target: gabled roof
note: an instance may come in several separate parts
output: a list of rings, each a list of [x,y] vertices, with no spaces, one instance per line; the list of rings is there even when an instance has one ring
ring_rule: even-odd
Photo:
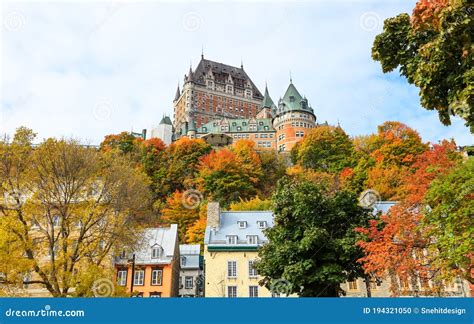
[[[135,253],[135,262],[137,265],[142,264],[170,264],[175,256],[174,254],[177,243],[178,245],[177,232],[177,224],[172,224],[168,227],[148,228],[143,231],[139,244],[133,253]],[[157,247],[163,249],[160,258],[152,258],[152,247]],[[115,258],[115,264],[125,264],[129,261],[125,259]]]
[[[248,81],[252,89],[254,99],[264,99],[261,93],[244,70],[241,68],[235,67],[221,63],[205,59],[202,57],[194,72],[191,69],[188,75],[187,80],[203,85],[205,85],[205,76],[210,72],[213,74],[215,83],[226,84],[230,75],[232,79],[234,88],[245,89]]]

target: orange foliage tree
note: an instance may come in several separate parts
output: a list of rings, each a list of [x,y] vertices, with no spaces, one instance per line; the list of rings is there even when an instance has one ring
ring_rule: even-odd
[[[418,295],[421,289],[420,282],[425,294],[441,293],[443,285],[435,281],[434,287],[430,290],[427,285],[428,280],[437,278],[438,273],[443,270],[433,266],[431,256],[426,253],[430,243],[430,238],[425,235],[424,228],[419,226],[424,216],[424,209],[423,200],[430,183],[437,177],[447,172],[456,165],[460,158],[455,151],[455,143],[445,141],[439,145],[434,145],[433,149],[425,152],[417,157],[412,166],[416,171],[405,176],[403,188],[407,193],[404,199],[398,204],[391,208],[389,212],[378,219],[372,220],[367,228],[358,228],[357,231],[363,234],[365,238],[356,243],[365,251],[365,256],[358,260],[363,263],[364,270],[368,274],[373,274],[384,278],[387,274],[391,278],[392,290],[393,295],[409,294],[409,285],[411,285],[411,294]]]

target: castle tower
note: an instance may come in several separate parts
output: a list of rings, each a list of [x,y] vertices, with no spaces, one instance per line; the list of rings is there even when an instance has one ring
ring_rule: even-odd
[[[269,94],[269,93],[267,85],[265,87],[265,92],[263,102],[261,107],[256,117],[257,119],[266,118],[272,118],[276,109],[276,107],[274,103]]]
[[[289,152],[293,147],[310,129],[315,127],[316,123],[316,117],[312,108],[309,106],[308,101],[305,97],[302,97],[290,79],[290,84],[284,96],[279,100],[278,105],[274,114],[273,125],[276,131],[277,149],[280,152]]]
[[[171,120],[168,116],[163,116],[158,126],[152,128],[151,132],[151,138],[160,138],[166,145],[170,145],[172,141],[173,128]]]

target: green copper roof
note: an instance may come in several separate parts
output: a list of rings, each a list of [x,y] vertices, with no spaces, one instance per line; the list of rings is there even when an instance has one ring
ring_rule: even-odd
[[[313,109],[309,105],[307,99],[302,97],[291,81],[283,98],[279,100],[278,107],[276,110],[276,116],[286,112],[295,111],[305,111],[313,113]]]
[[[230,133],[253,132],[274,132],[271,119],[229,119],[225,118],[220,120],[215,120],[201,126],[196,132],[202,134],[213,133]]]
[[[274,108],[275,106],[275,105],[270,96],[268,90],[267,85],[265,88],[264,100],[263,98],[262,108]]]
[[[169,116],[163,116],[163,117],[159,124],[163,124],[172,125],[171,118],[170,120]]]

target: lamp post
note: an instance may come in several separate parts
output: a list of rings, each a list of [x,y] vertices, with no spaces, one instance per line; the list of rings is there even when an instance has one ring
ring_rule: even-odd
[[[135,270],[135,253],[133,253],[132,257],[133,258],[128,260],[129,264],[131,264],[131,284],[130,293],[130,297],[133,297],[134,280]]]

